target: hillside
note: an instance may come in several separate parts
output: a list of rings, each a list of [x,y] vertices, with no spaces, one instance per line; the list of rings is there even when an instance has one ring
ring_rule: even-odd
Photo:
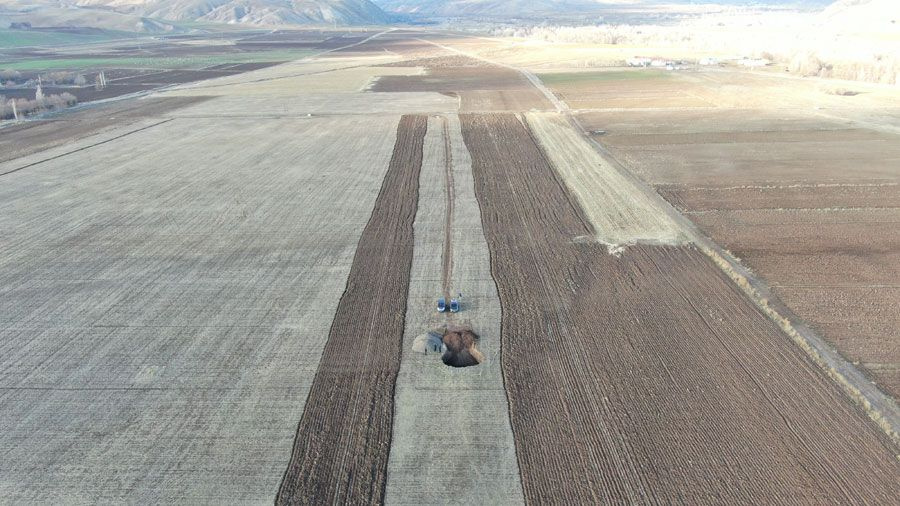
[[[734,6],[750,6],[820,8],[827,6],[832,0],[711,0],[700,2],[692,0],[497,0],[373,0],[386,11],[423,18],[534,18],[539,17],[550,18],[599,15],[614,15],[631,10],[647,12],[658,12],[662,9],[677,11],[683,6],[690,9],[698,8],[699,3],[706,9],[711,5]]]
[[[900,21],[900,3],[895,0],[838,0],[823,11],[822,16],[828,23],[840,26],[850,30],[856,29],[861,30],[884,29],[889,28],[896,30]]]
[[[200,21],[251,24],[276,25],[285,24],[374,24],[387,22],[388,18],[382,10],[367,0],[79,0],[76,4],[82,7],[92,7],[112,9],[118,12],[136,13],[142,16],[177,21]]]
[[[207,22],[252,25],[323,24],[354,25],[386,24],[391,19],[378,7],[367,0],[76,0],[74,4],[63,0],[0,0],[0,22],[28,22],[35,26],[83,26],[141,31],[159,31],[169,28],[168,22]]]

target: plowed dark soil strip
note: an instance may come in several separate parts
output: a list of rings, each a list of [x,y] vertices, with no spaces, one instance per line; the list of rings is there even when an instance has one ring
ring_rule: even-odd
[[[413,226],[418,200],[418,183],[427,121],[424,116],[404,116],[400,122],[392,159],[371,217],[361,236],[352,265],[346,289],[340,301],[330,333],[300,421],[291,459],[276,499],[276,504],[341,504],[382,503],[392,427],[394,387],[399,368],[413,246]]]
[[[784,502],[808,504],[845,503],[891,504],[900,494],[900,467],[894,446],[799,349],[794,346],[703,254],[686,247],[630,247],[621,257],[609,256],[603,246],[571,241],[591,231],[523,125],[512,115],[470,115],[462,117],[463,135],[472,156],[476,187],[502,306],[502,364],[523,487],[528,502],[574,504],[618,503],[757,504]]]

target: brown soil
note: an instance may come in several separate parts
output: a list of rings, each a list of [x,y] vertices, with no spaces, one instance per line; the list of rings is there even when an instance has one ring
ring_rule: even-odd
[[[361,34],[363,35],[341,36],[331,37],[317,44],[317,48],[324,50],[336,49],[351,45],[360,42],[368,37],[368,34]]]
[[[451,91],[458,92],[478,90],[524,90],[534,87],[520,74],[512,70],[495,67],[486,68],[482,67],[439,67],[429,70],[428,74],[419,76],[387,76],[381,77],[373,88],[373,91],[391,92],[395,91],[406,92],[434,92]]]
[[[471,329],[463,327],[456,328],[450,326],[442,336],[442,340],[447,349],[441,358],[444,364],[454,367],[466,367],[478,365],[484,360],[484,356],[476,347],[479,337]]]
[[[110,83],[102,89],[97,89],[92,85],[82,87],[66,86],[47,86],[43,88],[45,95],[68,93],[73,95],[82,103],[106,99],[143,91],[152,90],[161,87],[235,75],[281,63],[279,62],[261,62],[263,63],[234,64],[199,70],[172,70],[135,72],[127,69],[112,69],[104,71]],[[10,98],[26,98],[33,99],[35,95],[35,88],[0,88],[0,94]],[[88,74],[89,79],[93,79],[94,74]]]
[[[341,34],[341,32],[328,32],[320,30],[278,30],[274,31],[242,37],[240,42],[284,42],[288,43],[303,42],[318,42],[328,38]]]
[[[830,380],[701,253],[689,248],[634,246],[617,258],[600,245],[572,240],[593,231],[523,125],[512,115],[465,115],[462,119],[464,139],[472,154],[476,188],[502,307],[502,364],[525,499],[534,503],[875,503],[890,504],[900,493],[900,467],[893,444]]]
[[[474,66],[456,67],[441,67],[430,68],[428,75],[414,76],[385,76],[380,78],[371,91],[382,92],[437,92],[447,94],[454,94],[461,97],[461,110],[468,112],[493,111],[528,111],[534,109],[547,110],[553,107],[540,92],[518,72],[500,67],[478,67]]]
[[[180,108],[207,100],[209,97],[173,97],[169,98],[152,98],[99,105],[91,108],[68,112],[43,120],[32,121],[4,128],[0,132],[0,163],[32,154],[93,135],[109,127],[124,125],[145,118],[160,117]]]
[[[690,111],[608,111],[578,115],[578,119],[586,130],[603,129],[607,134],[596,137],[617,159],[655,186],[660,194],[697,224],[701,230],[761,276],[788,308],[831,343],[848,359],[857,363],[886,393],[900,398],[900,343],[896,330],[900,325],[896,302],[900,260],[900,179],[896,170],[900,159],[900,137],[894,134],[847,125],[847,121],[773,108],[766,110],[745,109]]]
[[[900,398],[900,384],[897,380],[900,369],[900,342],[896,333],[900,325],[900,313],[897,309],[898,285],[900,278],[900,208],[846,209],[813,209],[799,211],[766,209],[707,211],[690,216],[706,233],[769,282],[775,293],[788,307],[833,344],[849,360],[858,362],[888,394]],[[807,197],[798,200],[814,207],[816,189],[810,189]],[[826,190],[819,205],[827,205],[832,198]],[[768,204],[763,195],[756,199],[763,206]],[[736,205],[744,206],[742,198]],[[773,198],[779,200],[778,191]]]
[[[418,185],[427,121],[426,116],[404,116],[400,122],[393,156],[371,217],[362,234],[354,258],[345,291],[339,303],[327,342],[299,424],[291,458],[276,499],[276,504],[382,503],[392,429],[394,387],[399,368],[413,246],[413,226],[418,200]]]
[[[452,278],[453,260],[453,249],[452,245],[455,192],[455,186],[453,176],[453,170],[452,149],[447,118],[442,116],[442,135],[444,143],[444,182],[446,199],[443,247],[442,254],[442,293],[446,299],[450,301],[450,283]]]
[[[452,68],[487,67],[492,67],[492,65],[482,60],[472,58],[462,55],[446,55],[406,60],[382,65],[386,67],[423,67],[431,69],[450,67]],[[437,47],[423,42],[421,49],[440,50]]]
[[[900,208],[900,183],[880,183],[875,182],[867,184],[813,183],[790,185],[771,184],[735,186],[712,186],[696,187],[676,185],[664,185],[657,187],[657,191],[668,201],[683,211],[690,212],[724,210],[802,209],[867,208]]]
[[[443,51],[430,44],[418,40],[412,39],[406,34],[395,33],[382,35],[363,44],[346,49],[340,50],[340,54],[356,54],[367,55],[378,54],[383,55],[387,52],[399,55],[404,58],[416,59],[421,58],[428,58],[438,54]]]

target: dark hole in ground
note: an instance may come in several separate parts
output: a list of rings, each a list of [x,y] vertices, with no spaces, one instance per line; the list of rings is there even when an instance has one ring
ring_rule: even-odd
[[[476,333],[470,329],[465,327],[449,327],[441,337],[446,349],[442,356],[442,360],[444,364],[454,367],[467,367],[477,365],[484,360],[484,356],[476,347],[479,337]]]

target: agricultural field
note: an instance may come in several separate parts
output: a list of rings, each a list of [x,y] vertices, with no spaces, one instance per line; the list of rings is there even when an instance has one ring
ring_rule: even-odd
[[[83,85],[44,83],[44,95],[70,93],[82,103],[147,92],[176,85],[235,75],[318,54],[325,53],[361,42],[370,35],[365,32],[337,33],[318,30],[285,30],[260,33],[235,32],[217,37],[179,36],[151,40],[128,38],[111,40],[98,44],[85,45],[72,42],[60,46],[50,45],[51,38],[43,39],[44,45],[0,44],[0,71],[18,71],[23,75],[14,86],[0,86],[0,94],[8,98],[34,99],[38,76],[54,72],[66,72],[81,75],[87,80]],[[107,79],[104,85],[98,87],[94,81],[101,70]]]
[[[122,133],[118,128],[135,123],[143,124],[146,120],[156,118],[165,119],[166,114],[176,109],[203,101],[207,97],[163,98],[156,97],[140,100],[106,104],[98,107],[85,109],[40,120],[12,125],[3,129],[0,138],[0,163],[47,150],[64,144],[87,145],[90,141],[99,142],[106,140],[93,138],[96,134],[111,129],[114,137]],[[82,139],[89,139],[88,143],[81,143]]]
[[[900,247],[897,225],[900,221],[900,135],[876,123],[824,118],[810,111],[733,110],[706,111],[704,120],[695,121],[696,112],[686,113],[675,110],[643,111],[595,111],[578,116],[587,131],[604,130],[596,139],[709,236],[767,281],[775,295],[854,363],[859,365],[878,386],[894,397],[900,394],[900,350],[897,313]],[[647,123],[655,125],[651,131],[640,126]]]
[[[874,426],[860,433],[866,419],[767,318],[758,311],[707,258],[690,247],[632,246],[620,256],[609,255],[603,245],[572,241],[573,237],[594,235],[593,226],[580,211],[519,120],[509,115],[463,116],[463,133],[473,158],[473,168],[504,315],[502,343],[511,419],[526,500],[533,502],[708,502],[729,501],[755,502],[789,497],[802,502],[884,501],[894,493],[895,485],[875,477],[899,472],[889,443]],[[822,405],[829,405],[829,417],[821,416]],[[791,432],[775,429],[782,424],[792,427]]]
[[[399,117],[356,118],[346,117],[230,120],[224,129],[218,119],[167,117],[169,121],[88,149],[60,147],[4,163],[2,172],[37,163],[4,176],[2,226],[4,238],[2,253],[2,384],[0,418],[5,456],[0,473],[0,496],[14,502],[92,502],[105,498],[177,501],[271,502],[286,467],[297,426],[351,267],[357,242],[368,220],[390,159]],[[206,162],[195,158],[197,145],[219,146]],[[247,147],[247,134],[264,140]]]
[[[0,309],[0,503],[552,504],[891,503],[900,495],[900,449],[890,379],[896,377],[897,159],[891,111],[839,106],[846,97],[819,92],[828,110],[800,101],[787,110],[760,106],[783,85],[808,98],[804,83],[719,70],[683,74],[520,66],[523,55],[487,38],[407,28],[335,33],[315,30],[230,32],[60,48],[57,56],[21,48],[19,62],[114,58],[201,58],[203,65],[107,68],[109,82],[148,87],[137,94],[0,127],[0,238]],[[880,386],[878,403],[826,366],[784,322],[716,254],[715,244],[739,258],[800,318]],[[458,299],[460,312],[438,312],[438,299]],[[736,83],[759,93],[729,98]],[[863,103],[887,101],[874,87]],[[297,51],[281,64],[266,55]]]

